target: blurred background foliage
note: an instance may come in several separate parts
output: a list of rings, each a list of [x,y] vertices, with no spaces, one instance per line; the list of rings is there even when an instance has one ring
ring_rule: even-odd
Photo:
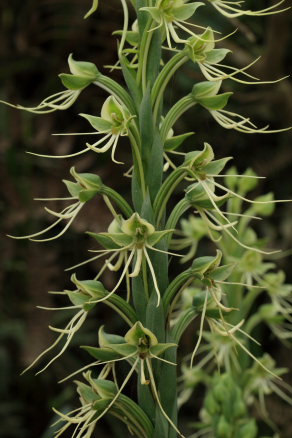
[[[54,339],[47,325],[63,326],[66,322],[63,315],[37,309],[35,305],[52,306],[63,303],[46,292],[73,288],[64,269],[85,259],[92,242],[81,234],[85,230],[98,231],[105,230],[110,220],[110,215],[101,202],[89,203],[86,210],[60,240],[42,244],[14,240],[3,237],[6,233],[18,235],[27,234],[48,225],[50,220],[40,204],[32,198],[64,196],[65,191],[61,180],[68,177],[70,167],[75,165],[78,171],[90,171],[98,173],[104,181],[127,196],[129,181],[122,176],[126,168],[115,168],[105,155],[97,156],[92,153],[65,160],[50,160],[26,155],[25,150],[47,154],[67,154],[80,150],[83,137],[59,137],[50,134],[60,132],[82,132],[88,129],[85,121],[77,115],[82,112],[98,114],[106,94],[101,90],[91,88],[84,92],[75,105],[66,112],[58,112],[40,117],[0,105],[0,180],[1,184],[0,213],[2,236],[0,244],[1,263],[0,276],[1,289],[0,304],[0,436],[4,438],[50,438],[53,429],[47,429],[53,420],[52,405],[61,410],[74,408],[74,384],[57,385],[57,381],[88,362],[88,358],[76,347],[81,344],[96,343],[98,326],[103,323],[113,331],[120,329],[121,322],[106,307],[100,306],[73,342],[70,349],[44,373],[35,377],[32,371],[20,377],[20,372]],[[85,22],[82,18],[92,2],[75,0],[3,0],[0,9],[0,99],[29,106],[36,104],[43,98],[62,89],[57,74],[67,71],[67,57],[72,51],[76,59],[92,61],[100,68],[116,62],[116,39],[110,34],[122,24],[122,12],[118,0],[100,1],[99,12]],[[201,149],[203,141],[209,141],[219,157],[232,155],[240,171],[250,166],[259,174],[268,177],[259,184],[256,195],[273,190],[278,198],[291,198],[292,147],[290,134],[244,136],[217,126],[208,113],[197,108],[176,124],[177,133],[194,130],[197,135],[188,141],[188,149]],[[291,73],[292,58],[291,43],[291,12],[263,18],[244,18],[239,21],[222,19],[209,6],[200,10],[201,23],[207,23],[226,34],[237,27],[238,31],[233,37],[220,43],[234,51],[229,60],[236,66],[244,66],[261,54],[261,58],[250,71],[263,80],[273,80]],[[226,91],[236,91],[230,107],[243,115],[249,115],[260,126],[264,126],[268,120],[272,129],[288,127],[292,119],[292,95],[290,78],[274,85],[248,87],[229,81],[224,86]],[[272,218],[262,222],[260,232],[269,236],[273,245],[289,253],[292,247],[291,204],[279,205]],[[202,80],[199,72],[190,63],[172,81],[166,104],[171,105],[188,92],[195,81]],[[278,399],[271,397],[267,406],[272,418],[280,426],[281,438],[292,438],[291,408]],[[279,366],[291,367],[291,353],[269,334],[265,341],[269,351],[277,358]],[[111,437],[117,429],[121,437],[128,434],[112,420],[102,422],[96,436]],[[78,271],[78,276],[83,279],[92,277],[98,265],[86,265]],[[291,283],[291,257],[278,259],[279,268],[286,270]],[[129,163],[129,150],[126,140],[118,149],[118,158]],[[249,7],[266,8],[267,0],[249,1]],[[190,407],[185,413],[185,421],[193,421],[195,408]],[[107,288],[115,283],[111,273],[103,279]],[[192,341],[185,340],[186,349],[191,350]],[[120,80],[120,71],[113,71],[112,76]],[[58,209],[60,205],[52,203],[52,209]]]

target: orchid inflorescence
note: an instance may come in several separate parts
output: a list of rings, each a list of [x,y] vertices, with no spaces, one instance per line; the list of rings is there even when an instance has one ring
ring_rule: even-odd
[[[279,250],[267,249],[267,241],[259,239],[250,222],[271,215],[276,204],[288,200],[276,200],[269,194],[250,199],[247,194],[255,188],[261,178],[250,169],[241,174],[234,166],[225,169],[232,157],[216,159],[213,147],[206,141],[201,149],[192,138],[192,152],[181,152],[183,144],[194,132],[176,133],[175,124],[186,111],[195,106],[195,112],[202,107],[221,127],[247,134],[282,133],[290,128],[279,129],[259,128],[248,117],[225,109],[233,93],[225,90],[225,80],[245,84],[266,84],[247,71],[258,59],[240,68],[222,62],[231,50],[215,46],[227,38],[211,27],[198,25],[201,7],[209,5],[228,18],[268,15],[285,11],[282,0],[271,6],[254,11],[244,7],[244,1],[207,0],[203,3],[184,0],[121,0],[124,17],[122,29],[113,33],[119,37],[117,62],[110,69],[121,69],[126,87],[102,74],[92,62],[76,61],[71,54],[68,59],[70,73],[59,75],[65,90],[46,98],[36,108],[4,103],[10,106],[38,114],[68,109],[74,103],[85,88],[94,85],[109,93],[97,114],[78,114],[94,128],[91,132],[61,133],[56,135],[98,136],[98,141],[86,142],[81,150],[65,155],[30,154],[52,158],[71,158],[92,151],[98,154],[110,152],[113,163],[129,166],[124,175],[131,178],[131,202],[106,185],[98,175],[70,170],[73,180],[63,180],[69,196],[37,200],[58,203],[71,203],[59,211],[44,207],[56,220],[41,231],[12,238],[46,242],[62,237],[88,203],[101,196],[112,217],[106,232],[86,232],[102,248],[91,249],[92,256],[69,268],[73,289],[50,293],[70,302],[62,307],[41,307],[41,309],[74,312],[64,328],[49,326],[58,336],[51,346],[41,353],[27,369],[31,368],[57,347],[59,351],[38,372],[43,371],[65,352],[74,337],[97,306],[106,305],[119,315],[127,327],[124,335],[107,333],[102,324],[98,331],[98,346],[81,346],[95,360],[66,376],[63,381],[82,373],[84,381],[75,381],[81,406],[67,414],[54,409],[59,418],[55,424],[57,438],[73,427],[72,438],[90,438],[98,427],[98,421],[108,413],[123,422],[131,435],[143,438],[164,438],[185,437],[177,422],[177,409],[187,403],[198,384],[206,385],[206,394],[194,437],[256,438],[258,428],[247,409],[259,399],[263,416],[267,415],[264,398],[274,392],[291,405],[290,387],[279,380],[284,371],[268,355],[253,352],[251,342],[262,348],[253,331],[258,324],[266,324],[274,336],[287,343],[292,336],[291,285],[284,284],[285,276],[269,258]],[[193,85],[192,90],[166,111],[163,104],[164,94],[175,73],[189,60],[192,69],[196,64],[202,79]],[[193,332],[189,354],[183,359],[177,387],[178,355],[181,338],[187,329]],[[116,150],[122,136],[130,146],[133,158],[129,164],[116,161]],[[105,260],[92,279],[81,280],[77,269],[89,263],[95,268],[101,258]],[[137,380],[137,402],[125,394],[128,381]],[[207,238],[216,249],[216,255],[200,256]],[[94,0],[85,18],[91,16],[99,6],[98,0]],[[115,285],[107,289],[105,273],[110,272]],[[265,301],[255,310],[259,294],[265,294]],[[120,363],[128,371],[122,381]],[[131,24],[130,2],[136,14]],[[174,192],[178,202],[170,204]],[[176,275],[176,269],[185,269]],[[60,232],[59,225],[66,222]]]

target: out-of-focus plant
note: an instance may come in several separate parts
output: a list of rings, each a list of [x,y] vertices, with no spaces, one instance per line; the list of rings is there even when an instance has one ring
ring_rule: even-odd
[[[256,438],[258,427],[248,408],[259,399],[263,416],[266,417],[265,396],[273,392],[291,404],[290,387],[283,383],[280,377],[286,370],[277,368],[272,358],[257,352],[253,345],[259,343],[253,336],[253,330],[258,324],[266,323],[278,338],[287,342],[291,335],[291,287],[284,284],[285,276],[264,259],[277,251],[267,248],[267,241],[259,238],[249,223],[272,213],[276,202],[270,193],[251,200],[246,196],[256,185],[260,177],[250,170],[241,173],[234,167],[224,170],[232,157],[216,159],[212,146],[206,142],[187,153],[178,150],[192,133],[175,134],[175,123],[193,106],[207,112],[221,127],[247,134],[275,133],[289,129],[271,130],[266,126],[259,128],[247,117],[228,109],[232,92],[225,92],[224,82],[230,80],[245,84],[264,84],[247,71],[257,60],[238,70],[223,61],[230,51],[216,46],[224,39],[217,30],[188,21],[194,17],[198,23],[201,6],[212,6],[226,17],[258,16],[285,12],[284,2],[253,12],[238,1],[211,0],[206,3],[183,0],[121,0],[124,17],[123,29],[115,32],[119,37],[117,63],[110,68],[122,70],[124,86],[100,72],[94,63],[75,60],[72,53],[68,59],[70,73],[61,73],[60,78],[65,89],[46,98],[34,107],[7,104],[18,109],[40,114],[69,109],[88,87],[98,86],[110,94],[97,114],[79,114],[89,122],[92,131],[75,135],[92,136],[98,140],[87,142],[79,152],[54,157],[67,158],[88,153],[104,154],[109,151],[114,164],[124,164],[116,159],[123,144],[120,137],[126,137],[132,153],[132,160],[125,175],[131,178],[131,198],[130,202],[95,175],[71,170],[72,180],[64,180],[68,193],[65,197],[46,200],[70,203],[60,211],[44,208],[56,219],[51,225],[36,233],[15,238],[41,242],[54,240],[64,234],[89,201],[100,196],[114,218],[104,233],[87,232],[103,249],[93,250],[94,256],[76,265],[72,269],[104,257],[106,262],[93,279],[80,280],[78,274],[72,273],[73,289],[55,293],[67,300],[61,310],[75,312],[64,328],[49,326],[57,335],[56,341],[31,364],[29,368],[57,347],[58,351],[39,371],[43,371],[54,361],[61,356],[96,306],[108,305],[123,319],[126,327],[123,333],[109,333],[101,326],[98,332],[98,346],[81,346],[94,360],[63,380],[82,374],[76,384],[81,406],[69,413],[55,412],[58,416],[56,438],[72,427],[72,437],[83,438],[92,436],[102,416],[111,415],[125,423],[131,434],[140,437],[172,438],[185,435],[186,425],[178,425],[178,408],[188,401],[197,385],[204,384],[207,390],[201,413],[201,422],[191,426],[199,430],[193,435],[223,438]],[[194,84],[192,90],[166,111],[163,100],[174,75],[187,61],[192,63],[202,72],[202,80]],[[199,323],[198,335],[194,337],[193,351],[182,362],[182,374],[177,385],[178,351],[184,332],[198,319]],[[198,242],[207,237],[217,249],[214,256],[197,256]],[[119,278],[110,291],[100,281],[105,270],[119,273]],[[127,383],[137,378],[137,396],[130,398],[125,394]],[[176,276],[171,272],[176,260],[189,264]],[[266,301],[254,313],[254,303],[261,293]],[[97,10],[99,1],[94,1],[85,19]],[[170,201],[175,192],[181,194],[181,199],[173,206]],[[195,131],[201,129],[194,123]],[[176,229],[181,219],[181,229]]]

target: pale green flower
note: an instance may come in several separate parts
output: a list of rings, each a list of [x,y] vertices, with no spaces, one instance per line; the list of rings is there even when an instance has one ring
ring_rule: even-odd
[[[82,91],[97,79],[100,74],[96,66],[92,62],[76,61],[74,60],[72,54],[70,54],[68,60],[69,68],[71,74],[60,74],[59,76],[66,90],[54,94],[44,99],[40,104],[35,107],[26,107],[19,105],[14,105],[0,100],[0,102],[17,109],[24,110],[32,113],[41,114],[51,113],[57,110],[66,110],[75,102]]]
[[[73,166],[70,171],[76,182],[69,181],[65,180],[63,181],[69,191],[70,197],[58,198],[36,198],[36,200],[45,201],[67,201],[74,200],[73,204],[66,207],[60,212],[56,212],[46,207],[44,209],[49,213],[55,217],[58,219],[52,224],[39,232],[23,236],[8,236],[17,239],[27,239],[38,242],[50,241],[61,237],[68,229],[86,203],[88,201],[101,191],[103,185],[101,180],[97,175],[91,174],[78,174]],[[63,221],[63,220],[68,221],[64,228],[53,237],[41,239],[35,239],[38,237],[50,231]]]
[[[130,218],[126,220],[119,217],[114,219],[108,229],[108,233],[88,233],[100,243],[105,249],[96,251],[99,255],[89,260],[91,261],[105,255],[110,254],[110,258],[106,261],[105,266],[112,271],[117,271],[124,267],[116,285],[110,293],[102,299],[97,302],[107,300],[115,292],[126,277],[128,293],[128,300],[130,297],[130,288],[128,283],[129,279],[138,276],[144,264],[148,267],[152,278],[155,291],[157,295],[157,306],[159,306],[161,297],[155,271],[152,264],[151,259],[148,253],[149,250],[180,256],[180,255],[167,252],[155,247],[164,237],[173,232],[173,230],[156,231],[153,225],[144,219],[140,217],[138,213],[134,213]],[[131,264],[134,264],[133,271],[129,273]],[[117,256],[117,261],[113,264],[112,262]]]
[[[107,413],[111,409],[117,407],[121,400],[122,391],[135,371],[139,372],[141,384],[150,386],[154,398],[163,415],[180,437],[185,438],[177,428],[165,411],[161,403],[153,372],[152,361],[154,359],[176,366],[176,364],[168,361],[161,357],[165,351],[171,348],[177,347],[177,345],[172,343],[159,343],[156,336],[138,320],[123,337],[106,333],[102,326],[99,331],[99,348],[88,346],[82,347],[97,361],[75,372],[74,375],[89,367],[103,365],[114,367],[119,361],[128,361],[132,367],[117,391],[115,383],[105,383],[101,380],[92,381],[91,371],[84,375],[85,377],[101,398],[106,398],[108,402],[104,409],[93,419],[95,423]],[[87,427],[89,415],[92,415],[92,407],[88,407],[88,413],[80,421],[57,412],[63,419],[67,421],[67,428],[70,424],[79,423],[83,423],[85,418]],[[110,395],[108,391],[108,388],[114,389]],[[65,430],[66,424],[61,431]]]
[[[201,2],[195,2],[189,3],[189,0],[158,0],[155,6],[141,8],[141,10],[147,11],[151,16],[157,26],[156,26],[150,30],[152,31],[158,28],[163,28],[169,49],[172,48],[171,39],[177,43],[185,43],[186,39],[181,39],[177,33],[176,28],[177,27],[189,34],[193,35],[195,34],[186,27],[187,25],[193,24],[185,21],[192,17],[198,8],[204,4]]]

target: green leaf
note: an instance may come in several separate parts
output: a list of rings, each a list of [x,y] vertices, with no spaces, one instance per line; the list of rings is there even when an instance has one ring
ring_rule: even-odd
[[[77,173],[74,167],[73,166],[70,170],[71,175],[81,184],[83,188],[85,188],[89,190],[96,190],[100,191],[103,186],[103,184],[101,178],[97,175],[89,173]]]
[[[133,237],[123,233],[115,233],[111,235],[110,236],[113,241],[114,242],[121,247],[126,247],[132,244],[133,242]]]
[[[71,181],[66,180],[62,180],[63,182],[66,186],[68,190],[68,191],[72,197],[74,197],[78,198],[79,196],[80,191],[82,190],[82,186],[78,183],[75,183]]]
[[[119,245],[115,242],[113,240],[109,235],[108,233],[98,233],[89,232],[85,233],[92,237],[101,244],[104,248],[109,250],[114,249],[120,249],[121,247],[121,245]]]
[[[221,251],[217,250],[217,252],[216,256],[207,256],[196,258],[192,264],[191,268],[192,272],[197,272],[201,274],[203,274],[208,271],[210,271],[219,265],[220,261],[221,261],[222,255]]]
[[[162,12],[156,7],[140,7],[139,10],[141,12],[146,12],[150,14],[154,21],[155,21],[159,24],[161,20],[162,16]],[[138,2],[143,4],[144,2],[144,0],[138,0]],[[140,24],[139,22],[139,26],[140,28]]]
[[[81,90],[88,86],[92,81],[90,79],[78,76],[76,76],[69,74],[65,74],[61,73],[63,74],[59,74],[59,78],[61,79],[62,83],[67,89],[72,90]]]
[[[149,348],[150,353],[154,355],[159,357],[161,355],[170,348],[177,348],[178,346],[177,344],[173,343],[158,343],[158,344],[153,346]]]
[[[75,274],[73,274],[71,278],[71,280],[77,287],[79,289],[87,294],[91,297],[94,298],[98,298],[102,297],[106,294],[108,293],[101,282],[94,280],[84,280],[82,281],[78,280]]]
[[[227,279],[230,276],[234,269],[236,265],[235,263],[232,263],[218,267],[213,270],[208,274],[208,278],[210,278],[215,281],[223,281]]]
[[[110,132],[112,128],[112,124],[107,120],[104,119],[100,117],[94,116],[88,114],[80,113],[79,115],[87,120],[94,129],[99,132],[105,132],[103,133]]]
[[[193,97],[195,100],[204,98],[209,97],[216,96],[221,86],[222,82],[222,81],[211,82],[209,81],[204,81],[194,85],[191,93]]]
[[[134,167],[132,176],[131,181],[131,188],[132,200],[134,208],[136,211],[140,212],[142,207],[143,201],[143,196],[141,187],[140,182],[140,178],[138,172],[138,168],[137,161],[134,157]]]
[[[173,232],[173,230],[165,230],[161,231],[155,231],[152,235],[147,238],[147,242],[149,245],[150,246],[154,246],[164,237],[168,234]]]
[[[211,27],[207,27],[207,28],[200,36],[200,40],[198,40],[197,44],[202,44],[201,48],[199,47],[198,49],[202,51],[203,51],[205,57],[210,51],[211,51],[214,49],[215,45],[215,41],[213,29]]]
[[[140,40],[141,42],[141,40],[145,34],[145,29],[147,25],[147,23],[149,23],[151,18],[150,17],[148,13],[144,10],[143,6],[145,6],[145,0],[136,0],[136,7],[138,22],[139,34]]]
[[[92,417],[91,420],[93,423],[96,417],[97,418],[108,406],[111,402],[113,397],[109,397],[111,398],[105,398],[98,400],[97,400],[93,403],[92,407],[96,412],[95,416]]]
[[[135,31],[127,31],[126,34],[126,41],[131,45],[134,47],[135,47],[138,45],[139,41],[139,33]],[[112,33],[112,35],[117,35],[121,36],[125,33],[124,32],[123,30],[117,30]],[[123,58],[125,57],[123,56],[122,56]]]
[[[206,55],[205,62],[212,65],[212,64],[216,64],[220,62],[225,58],[227,54],[231,52],[231,50],[227,49],[214,49],[206,53]]]
[[[121,344],[110,344],[109,347],[110,348],[116,353],[124,357],[133,355],[133,356],[138,352],[138,348],[136,346],[128,344],[129,343],[123,343]]]
[[[146,177],[147,182],[151,199],[152,203],[153,202],[161,185],[163,176],[163,146],[158,129],[155,129],[153,142],[151,149]]]
[[[91,379],[92,384],[93,382],[94,388],[97,392],[103,399],[106,398],[111,398],[111,399],[116,395],[118,391],[115,383],[111,381],[103,379]]]
[[[137,109],[139,108],[142,98],[141,92],[136,82],[136,77],[135,72],[130,69],[127,65],[128,63],[127,58],[122,55],[120,57],[120,61],[124,78],[131,95],[135,103]]]
[[[153,141],[153,125],[152,108],[150,88],[150,85],[148,85],[143,97],[139,110],[139,122],[141,137],[141,143],[143,146],[141,149],[142,160],[145,167],[145,172],[147,175],[148,166],[154,164],[149,162]]]
[[[100,346],[103,347],[110,348],[112,344],[118,344],[125,343],[125,341],[123,337],[118,335],[106,333],[104,330],[104,326],[101,326],[98,333],[99,343]]]
[[[79,193],[79,200],[83,203],[84,203],[92,199],[98,192],[95,190],[81,190]]]
[[[146,317],[145,318],[147,303],[147,299],[146,294],[141,294],[141,290],[143,290],[144,286],[142,276],[142,274],[137,275],[139,276],[133,278],[132,281],[132,290],[133,304],[135,308],[137,316],[135,321],[140,320],[145,325],[145,321]],[[113,295],[116,296],[116,294]]]
[[[204,172],[208,175],[218,175],[224,168],[228,161],[229,161],[233,158],[231,157],[227,157],[222,159],[212,161],[205,166],[204,167]]]
[[[87,346],[81,346],[81,348],[88,352],[91,356],[97,360],[102,361],[102,362],[109,361],[117,359],[121,357],[119,354],[108,348],[102,348]]]
[[[232,92],[228,92],[226,93],[225,93],[214,96],[202,98],[197,99],[197,102],[209,110],[220,110],[224,108],[227,104],[230,97],[233,93]]]
[[[174,16],[176,20],[183,21],[189,19],[195,12],[198,8],[199,7],[204,5],[204,3],[200,2],[193,2],[195,3],[186,4],[182,6],[178,7],[174,7],[171,12]]]
[[[75,291],[66,291],[68,297],[73,304],[74,305],[78,306],[82,306],[89,301],[90,297],[82,293]]]
[[[194,132],[189,132],[191,133],[186,133],[181,135],[170,137],[172,138],[167,139],[164,146],[164,150],[169,151],[173,151],[177,149],[187,138],[194,134]]]
[[[69,55],[68,62],[71,74],[74,75],[89,79],[92,83],[100,74],[97,68],[94,63],[81,61],[77,61],[73,59],[73,55],[72,53]]]
[[[82,382],[77,381],[77,391],[85,403],[85,404],[92,403],[97,400],[99,399],[99,397],[93,390],[90,386],[85,384]]]
[[[201,151],[193,151],[186,154],[184,162],[185,165],[194,167],[203,165],[205,167],[207,163],[208,163],[213,160],[214,156],[213,147],[212,149],[211,145],[206,142],[204,144],[204,149]]]
[[[161,37],[161,33],[159,29],[155,30],[153,33],[149,50],[147,58],[147,80],[151,87],[152,87],[157,77],[160,70],[162,44]]]

